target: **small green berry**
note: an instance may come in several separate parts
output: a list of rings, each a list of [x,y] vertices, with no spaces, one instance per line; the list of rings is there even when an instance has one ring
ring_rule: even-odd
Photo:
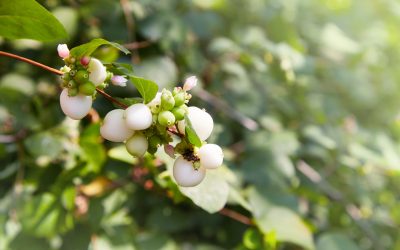
[[[170,126],[175,123],[175,117],[173,113],[169,111],[163,111],[158,114],[158,121],[161,125],[166,126]]]
[[[75,88],[77,85],[75,81],[71,80],[67,83],[67,87],[70,88]]]
[[[175,107],[178,107],[185,103],[185,93],[183,92],[179,92],[181,93],[177,93],[174,97],[175,103]]]
[[[179,107],[174,107],[171,111],[175,117],[176,120],[178,121],[183,120],[186,113],[186,109],[184,108],[185,106],[183,105]]]
[[[71,80],[70,74],[68,73],[64,73],[62,76],[62,80],[66,81],[67,82]]]
[[[88,73],[86,70],[81,70],[77,71],[74,77],[74,80],[80,83],[84,83],[88,81],[89,74]]]
[[[96,88],[93,83],[92,83],[88,81],[84,83],[79,86],[79,92],[83,94],[83,95],[87,95],[88,96],[93,95],[93,92],[94,94]]]
[[[162,93],[161,98],[161,108],[164,110],[170,110],[175,106],[175,102],[174,97],[173,97],[171,92],[166,90],[165,89]]]

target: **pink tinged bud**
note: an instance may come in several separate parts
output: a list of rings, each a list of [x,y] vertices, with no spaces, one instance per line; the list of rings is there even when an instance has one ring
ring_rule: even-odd
[[[86,66],[88,65],[90,61],[90,57],[89,56],[85,56],[81,58],[80,61],[81,65]]]
[[[116,75],[111,78],[112,85],[113,84],[119,86],[124,87],[126,86],[127,78],[126,80],[125,76]]]
[[[171,158],[175,158],[174,151],[174,147],[172,145],[166,144],[164,146],[164,150],[166,154],[170,156]]]
[[[65,58],[69,57],[69,54],[70,52],[66,44],[59,44],[57,48],[58,54],[61,58],[65,59]]]
[[[197,84],[197,80],[198,80],[196,76],[190,76],[192,77],[188,77],[185,81],[183,88],[184,91],[188,91],[195,87]]]

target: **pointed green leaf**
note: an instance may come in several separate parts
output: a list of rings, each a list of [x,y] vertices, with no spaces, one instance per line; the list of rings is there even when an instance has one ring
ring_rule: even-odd
[[[132,77],[129,77],[130,81],[132,82],[143,98],[144,102],[147,103],[154,99],[155,95],[156,96],[158,89],[158,85],[154,82],[153,81],[138,77],[134,76],[130,76]]]
[[[11,39],[16,39],[27,38],[42,41],[51,41],[69,38],[62,24],[48,11],[34,0],[16,0],[14,1],[1,1],[0,8],[0,36]]]
[[[75,57],[79,58],[86,55],[90,55],[99,47],[103,45],[107,45],[112,46],[127,54],[131,53],[126,48],[119,44],[114,42],[110,42],[104,39],[98,38],[94,39],[89,42],[73,48],[72,50],[71,48],[70,54]]]
[[[202,143],[200,139],[193,128],[190,120],[186,114],[185,117],[185,131],[187,138],[189,141],[189,142],[198,147],[199,147],[203,144]]]

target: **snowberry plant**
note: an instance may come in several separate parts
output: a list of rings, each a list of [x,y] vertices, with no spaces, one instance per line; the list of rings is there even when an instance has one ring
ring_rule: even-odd
[[[65,64],[62,68],[61,85],[63,89],[60,95],[60,106],[65,115],[76,120],[84,118],[90,111],[93,101],[98,93],[105,95],[111,100],[115,102],[119,107],[107,113],[100,128],[100,133],[103,138],[112,142],[124,143],[128,152],[135,157],[143,157],[146,153],[154,155],[161,146],[170,157],[175,159],[173,167],[173,176],[177,184],[184,187],[192,187],[200,184],[205,177],[207,170],[218,168],[223,162],[223,151],[217,144],[207,144],[206,141],[212,132],[214,124],[211,115],[204,110],[188,104],[192,96],[188,92],[197,85],[197,79],[194,75],[186,79],[182,87],[175,87],[172,91],[165,89],[159,91],[156,83],[133,75],[129,65],[116,63],[110,64],[104,64],[99,60],[91,56],[98,46],[105,45],[110,45],[127,52],[122,46],[102,39],[96,39],[88,43],[74,48],[70,51],[66,44],[58,45],[58,54],[64,60]],[[141,95],[141,98],[124,99],[120,101],[106,94],[103,90],[110,84],[125,87],[128,80],[133,83]]]

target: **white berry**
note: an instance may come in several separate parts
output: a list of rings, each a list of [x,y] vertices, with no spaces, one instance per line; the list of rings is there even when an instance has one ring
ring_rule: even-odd
[[[125,112],[126,112],[126,123],[129,128],[135,130],[142,130],[146,129],[150,127],[152,123],[152,114],[149,108],[145,104],[137,103],[139,104],[134,104],[127,108]]]
[[[211,116],[205,111],[197,107],[192,106],[188,108],[188,117],[191,122],[193,128],[200,139],[200,140],[204,141],[210,136],[213,129],[213,120]],[[181,120],[178,124],[178,129],[179,127],[180,132],[184,133],[185,129],[185,122]]]
[[[128,128],[125,121],[124,116],[125,111],[121,109],[116,109],[111,111],[105,116],[103,124],[100,129],[100,133],[102,137],[110,141],[117,142],[122,142],[124,141],[133,135],[134,131]]]
[[[186,187],[193,187],[201,183],[205,176],[206,170],[205,168],[201,167],[200,168],[196,170],[193,166],[192,162],[186,160],[181,156],[175,160],[175,162],[173,168],[173,175],[175,180],[179,186]]]
[[[130,138],[126,141],[126,148],[129,153],[134,156],[139,157],[143,156],[146,152],[148,148],[148,141],[146,137],[142,134],[139,133],[135,134]]]
[[[64,114],[73,119],[78,120],[79,120],[86,116],[90,110],[92,105],[92,97],[79,94],[75,96],[68,96],[68,89],[64,89],[61,93],[60,98],[60,104],[61,108],[64,113]]]
[[[205,168],[208,169],[214,169],[222,165],[224,156],[221,147],[215,144],[206,144],[202,146],[201,146],[199,150],[198,151],[198,156],[200,159],[200,165]]]
[[[107,76],[107,72],[105,67],[103,65],[98,59],[92,58],[91,58],[88,69],[90,73],[89,74],[89,80],[96,86],[97,86],[104,82]]]

